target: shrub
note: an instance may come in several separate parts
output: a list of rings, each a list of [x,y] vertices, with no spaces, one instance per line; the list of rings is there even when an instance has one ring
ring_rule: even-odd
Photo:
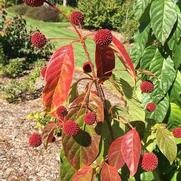
[[[31,35],[33,31],[27,29],[26,22],[22,17],[16,16],[12,18],[9,18],[6,16],[5,22],[2,30],[3,34],[0,40],[1,43],[3,47],[4,53],[8,59],[10,59],[20,57],[20,58],[24,57],[28,60],[34,60],[45,58],[45,59],[49,57],[53,48],[53,46],[52,45],[48,43],[44,48],[40,49],[38,49],[32,46],[31,44],[30,35]]]
[[[37,61],[34,65],[34,69],[30,72],[30,74],[24,77],[20,80],[11,80],[4,85],[0,85],[0,92],[2,92],[3,98],[4,98],[10,103],[16,103],[18,102],[36,98],[40,96],[40,91],[41,87],[36,88],[38,87],[35,84],[37,80],[40,76],[40,70],[45,63],[44,61],[40,60],[41,61]]]
[[[1,67],[1,75],[11,78],[15,78],[23,75],[23,72],[27,69],[25,59],[21,59],[17,58],[18,59],[12,59],[9,64],[5,65],[6,66]]]
[[[5,54],[4,55],[4,50],[2,45],[0,41],[0,67],[6,64],[7,64],[7,60]]]
[[[78,4],[78,8],[83,12],[85,17],[84,20],[84,27],[94,29],[105,28],[112,29],[125,34],[125,36],[129,39],[132,37],[138,26],[138,22],[135,18],[134,16],[133,3],[131,0],[120,1],[112,0],[108,1],[102,0],[94,0],[92,1],[80,0]]]

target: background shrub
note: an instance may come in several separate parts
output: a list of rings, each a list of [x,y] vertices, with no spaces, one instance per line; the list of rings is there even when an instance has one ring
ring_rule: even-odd
[[[26,64],[26,63],[25,59],[21,59],[17,58],[18,59],[12,59],[10,63],[4,66],[2,66],[4,67],[0,69],[1,70],[0,75],[5,76],[11,78],[15,78],[23,75],[25,70],[27,69]]]
[[[27,28],[25,19],[19,16],[16,16],[12,18],[7,18],[6,16],[5,22],[1,31],[3,32],[1,38],[0,37],[0,42],[3,47],[4,54],[5,54],[8,59],[8,60],[19,57],[21,58],[24,57],[28,60],[31,61],[33,60],[34,61],[38,59],[42,59],[42,58],[46,59],[51,55],[53,47],[52,45],[48,43],[45,47],[41,49],[37,49],[37,48],[31,46],[30,36],[33,31],[32,30],[28,30]]]
[[[118,31],[123,33],[129,38],[131,38],[136,30],[138,26],[138,22],[135,18],[134,15],[133,4],[134,4],[132,0],[126,0],[122,1],[122,0],[118,1],[114,0],[94,0],[90,1],[84,0],[80,0],[78,3],[78,8],[84,13],[85,17],[84,24],[85,28],[93,29],[106,28]]]

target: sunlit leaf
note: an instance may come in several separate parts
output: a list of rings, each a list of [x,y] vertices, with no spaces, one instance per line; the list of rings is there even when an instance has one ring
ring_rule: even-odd
[[[120,137],[118,138],[111,143],[108,154],[108,159],[109,165],[110,165],[118,169],[122,168],[125,163],[123,159],[121,151],[121,147],[122,137]]]
[[[114,36],[113,37],[112,44],[111,48],[116,52],[118,57],[119,57],[123,64],[126,68],[128,72],[129,72],[132,77],[135,83],[136,77],[134,66],[130,57],[128,53],[122,43]]]
[[[106,163],[104,163],[102,168],[100,177],[100,181],[121,181],[121,178],[118,173],[117,169],[111,166]]]
[[[127,166],[130,171],[130,176],[134,176],[137,171],[140,158],[141,152],[141,143],[139,135],[135,129],[133,128],[123,136],[121,147],[121,151],[122,153],[123,159],[125,162]]]
[[[86,166],[78,170],[75,174],[72,179],[72,181],[86,181],[84,180],[88,181],[92,181],[93,173],[93,168],[90,166]]]
[[[74,67],[74,60],[73,49],[72,45],[70,45],[62,47],[55,52],[51,58],[46,70],[45,77],[46,84],[45,85],[43,92],[43,102],[47,109],[48,109],[52,112],[55,112],[58,107],[63,104],[65,100],[66,100],[69,93],[70,88],[73,77]]]
[[[157,128],[156,136],[157,144],[160,150],[165,156],[169,161],[171,163],[175,160],[177,153],[177,148],[175,140],[171,132],[167,130],[165,126],[163,125],[158,125]]]

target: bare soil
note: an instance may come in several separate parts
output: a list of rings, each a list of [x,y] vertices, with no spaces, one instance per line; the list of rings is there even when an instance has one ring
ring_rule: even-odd
[[[37,148],[33,148],[29,147],[28,142],[28,138],[30,134],[34,131],[35,122],[31,121],[27,119],[27,115],[30,113],[43,110],[43,109],[40,97],[38,99],[26,101],[18,104],[9,104],[4,100],[0,99],[0,181],[59,181],[59,152],[61,145],[61,141],[59,140],[49,146],[47,151],[41,146]],[[106,96],[108,100],[112,100],[115,104],[120,102],[120,98],[116,95],[114,95],[108,91],[106,91]],[[78,79],[84,75],[77,70],[74,76],[74,81]],[[38,88],[40,88],[43,84],[39,79]],[[85,84],[81,84],[80,88],[84,90]]]

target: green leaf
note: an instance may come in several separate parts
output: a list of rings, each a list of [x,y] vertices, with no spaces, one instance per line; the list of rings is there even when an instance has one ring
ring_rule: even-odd
[[[177,43],[176,42],[174,48],[173,53],[173,59],[175,66],[176,70],[177,69],[180,67],[181,63],[181,42]]]
[[[140,68],[143,69],[149,70],[150,65],[152,60],[154,57],[156,53],[156,51],[158,51],[155,46],[149,46],[144,50],[143,55],[140,62]]]
[[[151,4],[150,13],[151,22],[151,26],[155,35],[160,42],[161,42],[163,46],[165,42],[169,36],[172,30],[174,25],[177,20],[176,5],[172,0],[156,0]]]
[[[154,181],[154,174],[151,172],[144,172],[140,175],[141,181]]]
[[[150,114],[151,113],[147,113],[146,117],[150,119],[152,119],[158,122],[162,122],[164,119],[168,111],[169,107],[169,98],[167,95],[165,98],[158,103],[155,111]]]
[[[176,10],[178,17],[176,25],[177,25],[175,28],[175,30],[172,36],[168,42],[168,45],[171,51],[172,49],[173,51],[175,44],[179,43],[181,36],[181,12],[178,6],[177,5]]]
[[[174,68],[174,63],[170,57],[169,57],[166,59],[164,59],[158,49],[155,51],[154,48],[151,47],[145,52],[149,51],[151,51],[150,52],[149,56],[145,54],[145,56],[144,63],[142,63],[147,69],[149,64],[149,71],[154,74],[154,78],[153,76],[148,79],[154,82],[155,87],[154,91],[150,94],[143,94],[142,98],[144,103],[148,103],[148,99],[150,103],[151,102],[159,103],[164,97],[167,93],[172,85],[176,75],[176,71]],[[149,61],[149,57],[153,57],[153,59]],[[155,56],[154,53],[154,51],[155,52]]]
[[[176,75],[176,70],[174,68],[174,64],[173,60],[169,57],[168,58],[164,60],[161,71],[161,75],[158,77],[162,80],[160,80],[159,88],[162,89],[165,94],[167,93],[173,83],[174,80]]]
[[[181,115],[180,117],[181,113],[181,109],[177,104],[173,103],[171,103],[170,114],[168,120],[168,125],[169,129],[177,127],[181,127]]]
[[[71,180],[71,179],[75,172],[75,169],[74,169],[66,158],[64,154],[63,150],[61,150],[60,157],[60,180],[62,181],[66,181]]]
[[[137,19],[141,19],[140,18],[148,6],[150,4],[151,0],[136,0],[134,9],[135,11],[135,16]]]
[[[177,76],[171,90],[170,99],[171,102],[175,103],[180,106],[181,106],[181,74],[179,70],[177,73]]]
[[[156,137],[157,143],[158,146],[160,150],[165,156],[169,161],[172,165],[172,162],[176,159],[177,151],[177,146],[174,138],[171,132],[167,130],[165,126],[163,125],[157,125]]]

